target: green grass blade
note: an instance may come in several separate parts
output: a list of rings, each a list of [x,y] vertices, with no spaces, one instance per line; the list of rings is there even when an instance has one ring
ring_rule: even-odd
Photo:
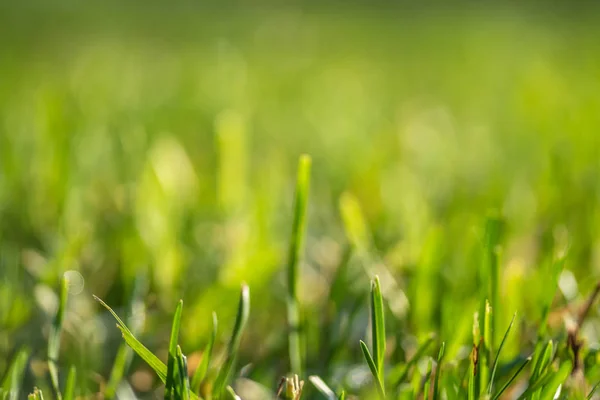
[[[528,357],[519,367],[517,371],[513,375],[502,387],[498,392],[494,395],[493,400],[498,400],[502,394],[506,391],[515,380],[518,376],[523,370],[531,361],[531,357]]]
[[[177,391],[180,393],[180,398],[183,400],[190,400],[191,396],[190,391],[190,385],[189,381],[188,374],[187,358],[183,354],[180,346],[178,344],[176,348],[177,363],[178,369],[179,387]]]
[[[316,389],[328,399],[331,400],[335,400],[336,396],[332,389],[318,376],[314,375],[310,376],[309,377],[309,381],[314,385]]]
[[[48,343],[48,367],[51,380],[52,386],[56,399],[60,400],[62,397],[59,386],[59,380],[57,364],[60,350],[60,345],[62,329],[66,310],[68,295],[68,282],[65,276],[61,281],[59,300],[59,306],[55,318],[51,327]]]
[[[588,395],[587,396],[587,400],[591,400],[593,396],[597,390],[600,386],[600,382],[597,382],[590,391]]]
[[[217,314],[213,312],[212,317],[212,332],[209,341],[206,346],[203,353],[201,362],[196,370],[192,379],[192,387],[193,391],[199,394],[201,384],[205,377],[209,367],[212,355],[213,348],[215,343],[218,329],[218,323]]]
[[[29,394],[28,396],[28,400],[44,400],[43,394],[41,390],[36,387],[35,386],[33,393]]]
[[[338,399],[339,400],[345,400],[346,397],[345,392],[346,391],[342,391],[339,396]]]
[[[536,364],[533,369],[530,382],[537,380],[541,376],[542,376],[546,368],[550,364],[553,354],[553,341],[549,340],[546,346],[541,354],[543,355],[538,359]]]
[[[383,386],[383,382],[380,381],[376,366],[374,361],[370,353],[366,344],[361,340],[360,343],[361,349],[363,353],[365,359],[373,376],[374,380],[376,384],[380,399],[385,399],[385,391]]]
[[[65,387],[64,396],[64,400],[74,400],[75,398],[76,380],[77,375],[76,372],[76,368],[73,366],[71,366]]]
[[[499,272],[498,251],[503,229],[503,219],[496,210],[488,213],[485,226],[484,249],[484,261],[483,266],[486,270],[483,275],[487,277],[487,294],[484,296],[490,301],[495,313],[491,315],[490,326],[490,336],[489,338],[490,348],[495,347],[495,342],[494,337],[497,326],[496,321],[500,309],[499,294]],[[483,390],[487,386],[481,386]]]
[[[433,366],[433,362],[431,358],[430,358],[428,362],[427,373],[426,371],[424,390],[424,400],[428,400],[430,399],[431,389],[431,382]]]
[[[392,387],[398,387],[406,378],[410,370],[421,358],[425,353],[430,345],[434,342],[435,336],[434,334],[430,334],[423,343],[419,346],[417,350],[413,356],[405,365],[401,365],[396,368],[390,372],[389,382],[391,382]]]
[[[572,363],[569,361],[564,361],[560,366],[558,371],[553,374],[552,378],[543,388],[541,396],[541,400],[553,400],[558,391],[565,382],[569,376],[571,372],[572,368]]]
[[[129,307],[129,314],[127,319],[127,323],[131,328],[132,333],[136,335],[140,332],[145,321],[145,309],[144,296],[147,290],[147,281],[145,275],[141,274],[136,277]],[[124,341],[119,347],[112,367],[107,385],[103,396],[108,400],[113,399],[116,395],[119,385],[130,365],[133,358],[133,352],[130,346]]]
[[[433,400],[438,400],[439,398],[439,378],[441,374],[441,368],[444,355],[445,351],[445,342],[442,342],[440,349],[438,354],[437,363],[434,380],[433,396]]]
[[[489,383],[487,392],[490,396],[492,394],[493,386],[498,365],[500,354],[507,338],[512,328],[516,318],[516,312],[512,318],[510,324],[505,332],[497,352],[493,363],[492,372]]]
[[[174,398],[174,388],[176,376],[177,349],[181,320],[183,302],[180,300],[177,305],[173,320],[169,344],[169,348],[167,368],[166,386],[165,395],[165,400],[169,400]]]
[[[307,155],[303,155],[299,159],[294,210],[294,216],[289,250],[288,265],[288,286],[287,305],[289,332],[289,352],[291,372],[302,376],[302,360],[300,334],[300,313],[298,296],[299,274],[299,266],[302,253],[305,233],[307,207],[310,178],[311,158]]]
[[[125,341],[133,350],[141,358],[152,368],[163,383],[166,383],[167,370],[167,366],[151,352],[140,342],[135,337],[129,329],[114,311],[106,303],[96,296],[92,297],[97,301],[112,314],[115,319],[117,320],[118,326],[122,333]]]
[[[237,314],[231,339],[228,346],[227,355],[225,362],[221,368],[213,387],[213,396],[218,399],[222,394],[225,388],[226,382],[230,375],[237,355],[242,334],[246,325],[249,316],[250,306],[250,293],[247,285],[243,285],[239,302]]]
[[[241,399],[235,392],[231,386],[227,386],[226,391],[226,392],[228,399],[233,400],[241,400]]]
[[[30,351],[27,349],[21,349],[14,358],[8,370],[8,372],[1,386],[8,400],[15,400],[19,399],[19,395],[25,370],[29,357]]]
[[[475,394],[475,383],[476,381],[475,366],[473,362],[471,362],[468,372],[468,394],[467,399],[470,400],[474,400],[476,399]]]
[[[384,309],[379,278],[377,275],[371,283],[371,321],[372,331],[373,353],[374,361],[377,368],[378,378],[382,383],[384,380],[384,360],[386,348]]]
[[[480,381],[479,385],[480,393],[481,395],[487,389],[490,377],[490,366],[489,361],[491,352],[492,328],[492,309],[490,304],[486,299],[484,313],[484,321],[483,328],[482,345],[479,350],[479,375]]]

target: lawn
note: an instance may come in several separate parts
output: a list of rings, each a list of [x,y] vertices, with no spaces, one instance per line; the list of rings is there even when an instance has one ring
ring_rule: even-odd
[[[596,299],[600,277],[600,41],[596,10],[545,5],[435,5],[286,4],[254,6],[244,2],[209,6],[183,2],[170,7],[158,2],[80,5],[64,0],[54,4],[6,2],[0,5],[0,389],[10,400],[38,391],[33,398],[104,398],[255,399],[286,398],[315,398],[378,399],[589,399],[600,378],[600,315]]]

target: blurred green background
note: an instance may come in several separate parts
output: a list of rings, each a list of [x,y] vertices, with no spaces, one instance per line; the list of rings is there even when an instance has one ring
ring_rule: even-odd
[[[90,294],[96,294],[123,313],[135,276],[148,272],[148,312],[142,341],[157,352],[166,349],[175,301],[184,298],[183,351],[193,352],[207,342],[212,310],[217,311],[227,333],[232,325],[240,283],[248,282],[252,295],[251,320],[242,347],[241,364],[253,362],[249,376],[269,386],[286,371],[285,266],[291,228],[293,193],[298,156],[307,152],[313,159],[307,242],[300,287],[308,335],[309,370],[324,370],[322,332],[309,321],[327,319],[325,308],[339,313],[331,326],[343,326],[344,317],[368,288],[368,274],[360,267],[370,263],[388,271],[397,282],[393,326],[398,348],[431,331],[438,331],[454,357],[467,357],[460,345],[468,344],[479,287],[482,232],[490,209],[504,216],[500,310],[505,326],[515,310],[533,323],[522,328],[521,344],[541,314],[549,266],[555,253],[569,249],[565,272],[561,275],[557,306],[581,300],[600,277],[600,134],[600,14],[589,7],[548,3],[363,4],[267,3],[231,2],[211,5],[143,3],[1,2],[0,16],[0,360],[9,356],[20,344],[39,345],[38,354],[42,359],[47,327],[55,310],[58,281],[67,270],[74,278],[63,348],[65,360],[106,376],[121,337],[108,314],[100,313]],[[339,200],[353,216],[369,260],[353,257],[340,293],[328,289],[348,245]],[[324,376],[331,377],[361,361],[357,339],[364,336],[368,312],[366,300],[359,308],[360,315]],[[600,323],[593,317],[584,330],[587,339],[597,343]]]

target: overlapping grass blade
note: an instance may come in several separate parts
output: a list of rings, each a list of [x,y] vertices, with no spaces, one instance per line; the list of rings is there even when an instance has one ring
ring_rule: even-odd
[[[360,343],[361,349],[363,353],[365,359],[373,376],[381,400],[385,399],[385,391],[382,380],[380,382],[379,376],[376,365],[370,353],[366,344],[361,340]]]
[[[51,327],[48,342],[48,368],[55,397],[59,400],[63,398],[59,387],[59,378],[57,365],[60,349],[61,334],[67,305],[68,293],[68,282],[65,276],[62,277],[60,285],[59,306],[55,318]]]
[[[373,354],[374,361],[377,368],[378,377],[379,381],[384,382],[384,360],[386,349],[385,322],[384,317],[384,307],[381,292],[381,287],[379,277],[375,276],[374,280],[371,283],[371,324],[372,332]]]
[[[250,293],[247,285],[243,285],[242,288],[235,322],[231,339],[228,346],[226,359],[219,372],[213,388],[213,397],[220,398],[225,388],[228,379],[232,371],[240,344],[242,334],[246,325],[249,316],[250,308]]]
[[[166,382],[165,399],[169,400],[174,398],[174,388],[176,376],[177,350],[181,319],[183,303],[181,299],[177,305],[176,310],[174,314],[169,344]]]
[[[560,366],[558,371],[552,375],[552,379],[545,385],[542,391],[540,398],[542,400],[552,400],[556,398],[557,393],[560,389],[568,377],[571,372],[572,368],[572,364],[569,360],[563,362]]]
[[[434,381],[433,394],[433,400],[438,400],[439,398],[439,379],[441,374],[441,370],[443,358],[445,353],[445,342],[442,342],[438,355]]]
[[[328,399],[331,400],[335,400],[336,396],[334,392],[320,377],[315,375],[311,375],[310,377],[309,375],[309,381],[314,385],[316,389]]]
[[[300,307],[298,297],[299,273],[299,268],[304,242],[309,186],[310,180],[311,158],[307,155],[302,155],[299,160],[294,207],[294,213],[289,252],[287,274],[288,272],[288,283],[287,306],[289,333],[289,352],[291,373],[302,375],[302,355],[300,335]]]
[[[144,296],[147,290],[147,280],[145,274],[141,274],[136,277],[131,297],[129,308],[129,314],[127,318],[127,324],[130,328],[133,334],[137,335],[141,330],[145,321],[145,311]],[[118,387],[131,363],[133,356],[132,348],[124,341],[119,347],[112,367],[107,385],[104,393],[104,397],[109,400],[115,397]]]
[[[77,375],[75,366],[71,366],[65,387],[64,396],[64,400],[74,400],[75,398],[76,382]]]
[[[506,340],[511,330],[516,318],[516,312],[512,318],[510,324],[505,332],[498,349],[493,363],[492,372],[489,383],[487,391],[488,395],[492,395],[493,386],[498,365],[499,361],[500,354],[502,350]]]
[[[173,390],[175,392],[179,392],[181,400],[190,400],[191,396],[190,389],[190,385],[189,381],[188,374],[187,358],[183,354],[180,346],[178,344],[176,347],[177,366],[178,372],[176,375],[179,381],[178,387]]]
[[[228,399],[233,400],[241,400],[241,399],[235,392],[231,386],[227,386],[226,391],[226,392]]]
[[[515,373],[512,376],[502,387],[494,396],[492,400],[498,400],[500,397],[510,386],[527,365],[531,362],[532,358],[528,357],[519,367]]]
[[[30,351],[26,348],[19,351],[14,358],[2,383],[1,387],[8,400],[18,400],[24,373],[28,362]]]
[[[203,352],[202,359],[200,364],[194,373],[192,380],[192,390],[199,394],[200,386],[205,377],[209,367],[212,355],[214,344],[215,343],[218,329],[218,322],[217,315],[214,311],[212,314],[212,331],[211,336]]]

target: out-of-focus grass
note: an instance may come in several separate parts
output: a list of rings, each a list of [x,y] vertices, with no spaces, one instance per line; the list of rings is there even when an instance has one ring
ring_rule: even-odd
[[[359,338],[364,337],[369,308],[361,301],[370,280],[363,263],[381,264],[396,277],[396,299],[408,299],[387,322],[398,333],[388,349],[407,360],[432,330],[447,343],[445,361],[467,356],[473,317],[488,283],[482,271],[486,215],[493,208],[505,221],[498,275],[500,306],[494,318],[496,329],[504,330],[516,310],[525,322],[506,341],[500,358],[512,361],[526,340],[536,338],[535,321],[541,321],[546,304],[554,311],[581,301],[599,278],[600,112],[600,54],[595,50],[600,32],[589,17],[578,19],[517,8],[431,11],[402,9],[268,8],[248,11],[167,11],[155,5],[146,13],[90,12],[65,3],[59,11],[5,6],[0,51],[0,354],[3,361],[24,343],[33,344],[34,359],[43,359],[47,332],[58,307],[57,289],[63,272],[78,271],[85,286],[72,286],[63,327],[60,366],[77,365],[80,386],[94,387],[98,381],[78,369],[108,376],[120,342],[109,315],[98,314],[90,294],[96,293],[120,312],[128,307],[134,280],[142,271],[149,271],[148,314],[142,339],[151,349],[167,353],[172,306],[180,297],[186,300],[180,335],[183,350],[204,348],[211,334],[211,311],[216,310],[227,332],[233,322],[238,284],[246,281],[253,290],[253,315],[239,353],[240,366],[260,359],[248,374],[268,385],[286,370],[286,279],[285,265],[293,212],[294,174],[299,154],[309,153],[313,161],[306,241],[300,284],[308,372],[320,372],[321,331],[312,321],[326,319],[321,310],[332,309],[332,343],[342,340],[323,379],[340,379],[360,361]],[[369,245],[349,259],[342,292],[328,294],[347,241],[337,203],[344,192],[357,199],[367,224],[362,233]],[[599,321],[594,314],[582,331],[588,343],[598,343]],[[552,281],[556,256],[569,250],[557,287]],[[48,394],[53,392],[30,371],[26,377]],[[549,320],[552,332],[560,332],[561,320],[553,311]],[[22,28],[31,14],[32,33]]]

